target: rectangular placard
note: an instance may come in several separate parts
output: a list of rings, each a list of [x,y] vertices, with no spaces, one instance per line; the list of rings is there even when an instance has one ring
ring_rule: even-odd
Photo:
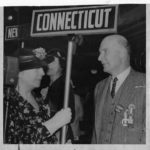
[[[18,25],[14,25],[16,26],[7,26],[5,32],[5,40],[12,40],[20,38],[19,37],[19,29]]]
[[[118,9],[118,5],[104,5],[104,6],[84,7],[65,8],[57,9],[49,9],[37,10],[33,10],[32,16],[31,29],[31,35],[32,37],[51,36],[61,35],[72,34],[89,34],[110,33],[117,32],[117,25]]]

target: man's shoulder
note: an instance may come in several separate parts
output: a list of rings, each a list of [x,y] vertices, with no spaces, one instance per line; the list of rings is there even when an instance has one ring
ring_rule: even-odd
[[[141,72],[136,71],[132,69],[133,78],[138,82],[142,82],[145,83],[146,81],[146,74]]]

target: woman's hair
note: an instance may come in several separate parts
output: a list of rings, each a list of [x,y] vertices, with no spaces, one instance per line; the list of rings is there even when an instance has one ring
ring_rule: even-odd
[[[65,60],[58,57],[60,65],[63,70],[66,68],[66,61]]]
[[[59,61],[60,67],[61,67],[63,72],[65,71],[66,67],[66,56],[63,50],[56,48],[54,48],[50,50],[49,49],[46,60],[47,64],[52,63],[50,62],[54,61],[54,58],[57,57]]]

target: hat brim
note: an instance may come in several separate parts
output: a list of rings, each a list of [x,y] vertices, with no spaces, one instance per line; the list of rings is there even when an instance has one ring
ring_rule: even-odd
[[[19,64],[19,70],[21,71],[33,69],[36,69],[45,67],[47,65],[45,61],[38,60],[34,61],[36,60],[31,60],[29,61],[23,62]]]

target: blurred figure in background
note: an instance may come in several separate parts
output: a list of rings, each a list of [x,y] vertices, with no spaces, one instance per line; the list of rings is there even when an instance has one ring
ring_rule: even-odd
[[[73,83],[72,79],[71,82],[73,89],[74,93],[75,105],[75,116],[74,120],[71,124],[72,130],[73,130],[74,140],[74,144],[81,144],[80,136],[83,134],[83,131],[81,131],[80,126],[81,121],[83,121],[84,110],[83,109],[82,99],[80,95],[78,93],[74,84]]]
[[[51,113],[53,116],[57,112],[63,108],[64,99],[65,81],[66,62],[66,59],[65,54],[61,49],[55,48],[50,50],[49,51],[47,57],[45,61],[46,61],[48,67],[47,70],[47,74],[50,78],[50,82],[48,87],[41,90],[41,95],[42,93],[44,100],[45,98],[45,103],[49,104],[49,105],[51,109]],[[75,106],[73,90],[70,83],[69,103],[69,107],[71,108],[72,114],[72,118],[71,122],[75,121],[74,120],[75,114]],[[72,130],[70,124],[68,126],[67,139],[74,139],[73,136]],[[58,133],[58,138],[60,138],[60,132],[56,132]]]
[[[60,128],[65,125],[69,123],[71,119],[71,110],[68,108],[61,110],[58,112],[52,117],[51,116],[49,107],[44,102],[42,98],[37,98],[35,94],[31,90],[40,86],[41,79],[44,74],[43,70],[42,68],[44,63],[42,60],[45,58],[46,54],[44,49],[42,48],[39,48],[35,49],[20,49],[19,54],[19,69],[18,80],[16,88],[12,88],[9,93],[9,102],[8,117],[7,126],[8,124],[6,142],[12,144],[20,144],[18,143],[27,144],[40,144],[53,143],[57,144],[58,140],[54,133]]]

